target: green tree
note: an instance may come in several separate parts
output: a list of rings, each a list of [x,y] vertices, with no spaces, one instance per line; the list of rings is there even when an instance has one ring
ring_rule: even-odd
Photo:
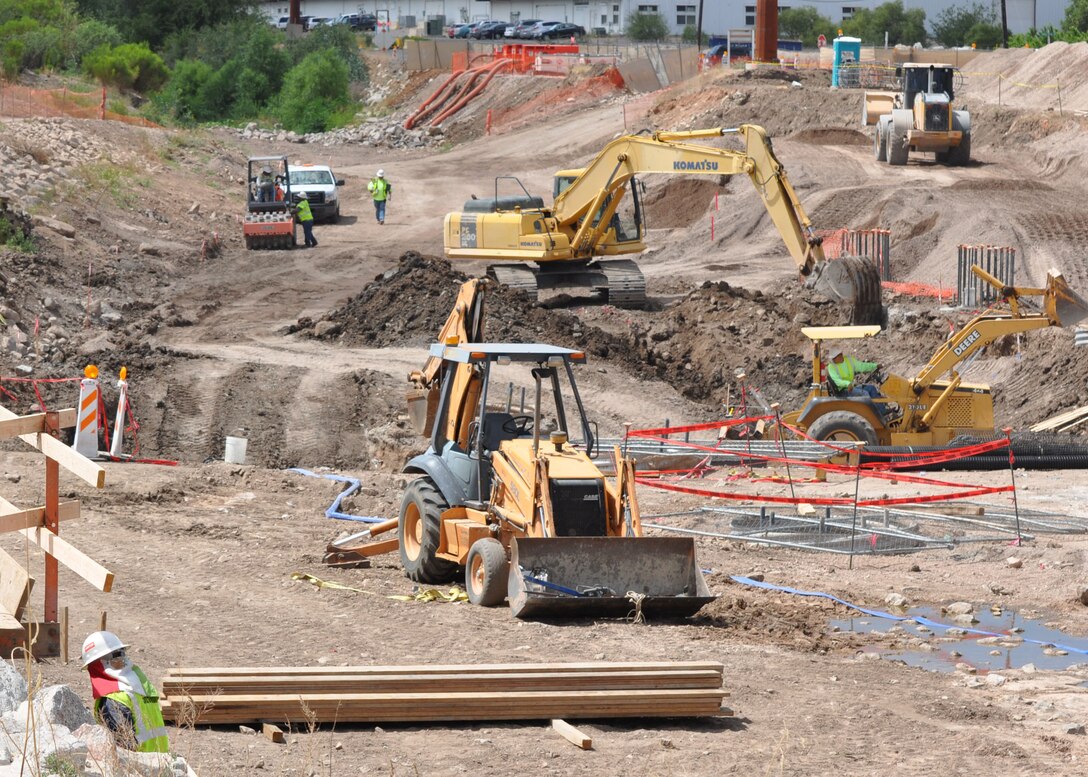
[[[367,82],[368,72],[359,54],[359,41],[347,25],[319,26],[303,37],[289,42],[288,47],[292,60],[295,66],[312,53],[323,51],[330,51],[348,67],[349,80],[353,82]],[[266,24],[265,29],[271,29]]]
[[[871,9],[860,9],[849,19],[844,21],[842,27],[846,34],[861,38],[866,43],[877,45],[882,44],[886,33],[889,45],[923,43],[927,40],[925,25],[925,11],[919,8],[904,10],[902,0],[893,0]]]
[[[788,39],[801,40],[806,47],[816,47],[819,35],[823,34],[828,41],[835,37],[836,27],[829,19],[821,15],[818,10],[812,7],[804,6],[797,8],[782,9],[779,14],[779,31],[780,37]]]
[[[182,60],[175,65],[169,84],[163,96],[164,109],[176,119],[184,122],[203,121],[209,114],[202,103],[202,91],[214,72],[207,63],[196,60]]]
[[[97,18],[118,28],[128,41],[145,41],[157,48],[173,33],[185,30],[198,30],[245,17],[254,13],[254,0],[77,0],[78,11],[87,16]],[[32,0],[37,3],[49,0]],[[6,0],[13,3],[21,0]]]
[[[1001,27],[996,24],[984,22],[978,22],[967,31],[965,38],[965,45],[969,45],[973,44],[979,48],[984,49],[992,49],[1000,47],[1003,39]]]
[[[1066,10],[1063,22],[1063,31],[1088,32],[1088,0],[1070,0]]]
[[[969,31],[977,25],[984,24],[994,26],[994,15],[992,9],[977,3],[971,5],[959,6],[950,6],[937,15],[931,26],[933,37],[941,44],[949,47],[969,45],[973,40],[967,35]]]
[[[311,53],[288,72],[279,99],[280,115],[284,125],[297,132],[316,132],[329,129],[337,114],[350,105],[348,67],[336,54],[329,51]]]
[[[660,14],[641,13],[636,12],[627,16],[626,31],[627,36],[633,40],[640,41],[663,40],[668,36],[668,28],[665,18]]]
[[[123,42],[120,33],[115,27],[95,19],[87,19],[79,22],[76,28],[73,43],[71,66],[79,65],[86,56],[99,47],[103,45],[111,47],[118,46]]]

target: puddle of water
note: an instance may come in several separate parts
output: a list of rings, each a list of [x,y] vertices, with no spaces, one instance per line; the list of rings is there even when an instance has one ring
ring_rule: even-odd
[[[887,659],[901,660],[909,665],[933,671],[950,672],[961,662],[974,667],[982,674],[993,671],[1019,668],[1029,663],[1041,670],[1062,670],[1079,663],[1088,663],[1088,655],[1071,652],[1067,655],[1048,655],[1045,651],[1048,646],[1020,641],[1027,639],[1088,650],[1088,639],[1079,638],[1045,626],[1039,621],[1026,618],[1013,611],[1003,611],[998,616],[984,606],[973,615],[978,622],[968,625],[955,623],[934,608],[912,608],[905,614],[909,617],[922,617],[961,628],[973,628],[1009,636],[1007,644],[977,643],[986,636],[974,634],[960,635],[935,628],[919,632],[919,624],[861,615],[832,621],[831,626],[842,632],[864,633],[879,632],[885,633],[897,625],[903,632],[896,637],[918,637],[924,639],[936,649],[932,651],[907,650],[886,650],[878,641],[863,648],[868,652],[878,652]],[[962,655],[952,656],[954,650]]]

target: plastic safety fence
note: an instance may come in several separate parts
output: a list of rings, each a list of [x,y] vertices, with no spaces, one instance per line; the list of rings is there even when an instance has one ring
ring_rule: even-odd
[[[978,245],[974,246],[960,245],[957,250],[957,292],[956,301],[959,306],[973,307],[1000,301],[1000,290],[974,274],[970,268],[977,266],[1008,286],[1014,285],[1015,278],[1016,251],[1014,247]]]
[[[823,447],[822,457],[806,450],[804,457],[789,455],[791,441],[769,441],[779,448],[756,447],[754,440],[749,450],[730,438],[771,418],[747,417],[694,425],[631,430],[627,445],[660,443],[702,458],[696,466],[636,473],[637,484],[709,501],[671,514],[643,515],[644,526],[699,536],[710,536],[844,553],[902,553],[929,547],[951,547],[965,542],[1015,540],[1025,535],[1015,511],[995,517],[950,502],[1015,492],[1014,483],[979,485],[908,473],[912,469],[931,469],[972,456],[1003,457],[1008,468],[1010,440],[1003,438],[940,450],[873,452],[866,460],[859,460],[856,449],[816,441],[783,423],[780,427],[796,435],[802,445]],[[731,445],[730,453],[756,469],[738,472],[711,465],[726,439]],[[881,483],[918,486],[917,493],[901,496],[873,495]],[[716,430],[718,440],[684,441],[679,437]]]

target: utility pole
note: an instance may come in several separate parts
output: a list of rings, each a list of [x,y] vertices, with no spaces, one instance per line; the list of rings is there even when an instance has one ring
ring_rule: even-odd
[[[703,11],[703,0],[699,0],[698,6],[697,21],[696,41],[698,49],[702,49],[702,33]]]
[[[288,23],[291,24],[301,25],[301,0],[290,0],[289,7],[289,19]]]
[[[1006,0],[1000,0],[1001,10],[1002,40],[1002,48],[1008,48],[1008,32],[1006,6]]]

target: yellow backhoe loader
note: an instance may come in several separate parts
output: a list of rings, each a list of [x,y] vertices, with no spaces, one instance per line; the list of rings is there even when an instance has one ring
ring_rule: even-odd
[[[799,427],[817,440],[862,441],[869,445],[920,446],[943,446],[961,434],[994,434],[993,404],[990,386],[962,382],[960,366],[971,361],[988,344],[1004,336],[1054,326],[1073,326],[1088,315],[1088,304],[1070,289],[1060,272],[1050,271],[1045,288],[1018,288],[1008,286],[976,266],[972,271],[998,289],[1009,310],[1004,313],[993,308],[975,317],[938,348],[925,367],[912,379],[893,374],[873,376],[872,383],[879,385],[880,398],[849,396],[834,391],[827,377],[822,344],[829,340],[869,337],[880,331],[877,327],[807,327],[801,331],[813,341],[813,381],[811,390],[801,409],[783,416],[783,422]],[[1026,298],[1041,297],[1041,310],[1028,310]]]
[[[444,224],[444,247],[449,259],[504,261],[489,268],[489,275],[507,285],[535,294],[540,288],[579,287],[605,291],[610,303],[633,307],[645,302],[645,279],[634,260],[601,259],[644,252],[645,225],[636,175],[651,173],[678,175],[747,175],[761,197],[806,286],[849,306],[842,320],[860,324],[883,323],[880,277],[871,261],[857,256],[827,261],[822,246],[762,127],[745,124],[735,129],[721,128],[624,136],[610,142],[584,169],[563,171],[555,177],[553,205],[545,206],[542,198],[531,196],[516,178],[497,177],[494,198],[468,200],[463,211],[447,214]],[[692,141],[734,135],[739,137],[744,149],[717,148]],[[513,180],[525,196],[498,197],[501,180]]]
[[[406,487],[397,524],[399,542],[373,543],[384,552],[398,547],[405,574],[415,582],[445,583],[463,569],[467,594],[473,603],[492,607],[508,600],[516,617],[626,615],[634,610],[649,615],[688,616],[712,599],[696,560],[693,538],[643,536],[634,479],[634,462],[614,449],[615,480],[606,478],[592,459],[597,447],[595,425],[587,419],[572,367],[586,362],[583,352],[546,344],[483,343],[483,298],[486,281],[466,281],[423,370],[410,374],[409,415],[419,431],[431,439],[427,451],[409,461],[404,471],[421,475]],[[532,408],[516,408],[493,401],[501,381],[522,379],[527,368]],[[359,550],[362,556],[372,555],[365,549],[340,547],[329,551]]]

